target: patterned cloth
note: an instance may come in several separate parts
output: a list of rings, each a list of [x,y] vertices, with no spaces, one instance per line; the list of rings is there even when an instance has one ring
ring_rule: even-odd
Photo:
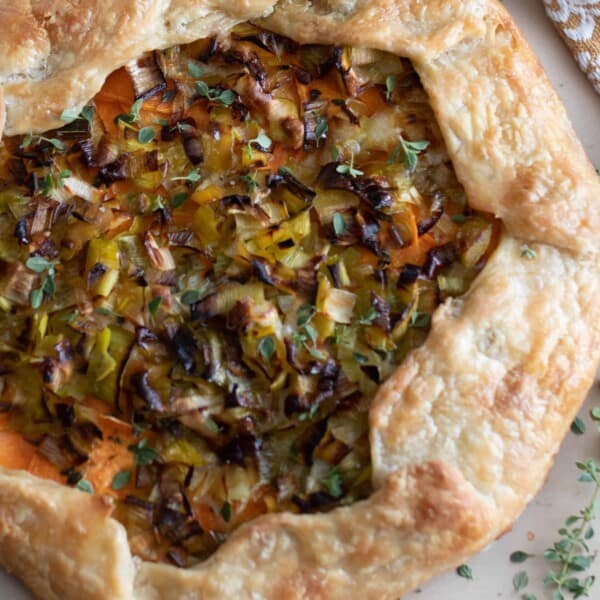
[[[554,22],[563,38],[575,57],[580,67],[586,74],[591,81],[598,93],[600,93],[600,0],[544,0],[547,12]]]

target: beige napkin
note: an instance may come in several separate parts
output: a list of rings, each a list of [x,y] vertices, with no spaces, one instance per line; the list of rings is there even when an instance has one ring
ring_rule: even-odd
[[[600,0],[544,0],[547,13],[554,22],[561,35],[577,61],[580,67],[586,74],[594,86],[597,92],[600,93]]]

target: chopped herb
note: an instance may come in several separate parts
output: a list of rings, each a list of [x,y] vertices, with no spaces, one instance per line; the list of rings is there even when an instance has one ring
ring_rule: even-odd
[[[526,561],[527,559],[532,557],[533,555],[527,553],[522,551],[514,551],[510,556],[510,561],[514,563],[522,563]]]
[[[246,174],[241,176],[241,180],[245,183],[247,192],[250,193],[260,186],[254,175],[250,174]]]
[[[415,141],[410,141],[406,140],[401,136],[399,144],[392,152],[388,160],[389,165],[396,162],[402,153],[405,165],[411,172],[415,170],[418,163],[418,154],[429,148],[430,142],[425,140]]]
[[[595,408],[591,409],[590,414],[591,419],[595,422],[598,429],[600,432],[600,407],[593,407]]]
[[[313,115],[316,121],[315,130],[316,146],[319,147],[320,141],[327,137],[328,129],[328,122],[324,117],[317,113],[313,111]]]
[[[139,130],[138,135],[138,141],[143,144],[149,143],[155,139],[156,135],[155,129],[151,126],[147,126]]]
[[[194,78],[201,78],[204,73],[204,69],[199,65],[195,62],[191,61],[189,61],[187,66],[189,74]]]
[[[515,591],[519,592],[526,588],[529,583],[529,579],[527,573],[524,571],[519,571],[513,578],[513,587]]]
[[[337,466],[328,472],[323,482],[329,494],[335,498],[338,498],[342,495],[341,480],[339,469]]]
[[[394,91],[396,88],[396,79],[394,75],[388,75],[386,78],[386,99],[388,102],[391,101],[392,95]]]
[[[346,230],[346,223],[344,217],[340,213],[336,212],[333,216],[333,228],[335,233],[338,237],[344,234]]]
[[[183,293],[180,298],[181,303],[185,305],[189,305],[197,303],[202,297],[202,293],[199,290],[193,289],[192,290],[188,290]]]
[[[225,522],[229,522],[231,518],[232,514],[232,507],[230,503],[229,502],[225,502],[222,507],[220,513],[222,517]]]
[[[354,351],[353,355],[356,361],[360,364],[364,364],[368,363],[368,357],[364,355]]]
[[[70,123],[80,118],[84,119],[91,124],[93,120],[94,110],[93,106],[89,105],[85,105],[80,112],[73,108],[63,110],[60,116],[61,120],[67,123]]]
[[[147,446],[148,440],[145,437],[136,444],[132,444],[128,446],[128,450],[134,454],[136,465],[141,466],[145,466],[150,464],[158,458],[158,453],[152,448]]]
[[[371,306],[367,314],[359,319],[359,323],[363,325],[370,325],[376,319],[380,316],[379,311],[373,306]]]
[[[577,415],[573,421],[570,428],[572,433],[576,435],[580,435],[584,434],[586,430],[586,426],[584,421],[579,417]]]
[[[129,482],[131,478],[131,470],[122,470],[115,474],[113,478],[111,486],[113,490],[118,491],[124,488]]]
[[[134,123],[139,123],[140,119],[140,111],[143,104],[143,99],[139,98],[131,107],[129,113],[123,114],[118,115],[115,119],[115,123],[118,123],[120,121],[128,125],[132,125]]]
[[[308,323],[312,320],[316,313],[316,308],[309,304],[305,304],[300,306],[297,310],[297,323],[298,327],[302,327]]]
[[[218,88],[210,88],[204,81],[198,81],[196,84],[196,90],[200,96],[204,97],[213,102],[217,102],[222,104],[225,106],[230,106],[234,103],[236,96],[234,92],[228,89],[222,90]]]
[[[151,316],[155,316],[162,301],[162,297],[158,296],[152,299],[148,304],[148,309],[149,311]]]
[[[415,312],[411,315],[410,326],[416,328],[425,328],[429,327],[431,320],[431,314]]]
[[[316,402],[315,404],[312,404],[309,410],[305,412],[300,414],[299,417],[298,417],[300,421],[312,420],[315,416],[318,410],[319,406]]]
[[[185,192],[176,192],[178,193],[174,194],[171,200],[171,206],[174,208],[178,208],[182,206],[187,200],[189,195]]]
[[[472,580],[473,579],[473,575],[472,570],[469,565],[464,564],[462,565],[461,565],[456,569],[456,573],[461,577]]]
[[[258,349],[260,353],[266,360],[270,360],[275,352],[275,343],[272,336],[264,336],[260,341],[258,345]]]
[[[200,181],[201,177],[200,173],[198,169],[193,169],[195,170],[189,171],[191,172],[184,176],[175,177],[171,178],[172,181],[176,181],[178,180],[190,182],[195,183],[199,181]]]
[[[354,167],[354,156],[352,153],[349,163],[340,164],[336,167],[336,171],[341,174],[344,174],[354,178],[360,176],[364,174],[364,172]]]
[[[523,244],[521,247],[521,257],[528,259],[528,260],[532,260],[536,258],[536,252],[527,246],[527,245]]]
[[[95,493],[92,485],[90,482],[83,478],[82,478],[76,483],[75,487],[80,490],[87,493],[91,494]]]

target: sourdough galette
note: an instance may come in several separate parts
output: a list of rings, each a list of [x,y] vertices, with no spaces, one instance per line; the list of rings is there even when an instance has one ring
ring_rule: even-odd
[[[16,35],[1,59],[6,124],[0,162],[0,559],[41,598],[395,598],[436,573],[458,564],[506,530],[537,491],[593,377],[598,351],[598,181],[541,69],[504,9],[494,1],[247,2],[232,10],[218,2],[82,2],[76,8],[56,0],[15,8],[2,2],[0,20]]]

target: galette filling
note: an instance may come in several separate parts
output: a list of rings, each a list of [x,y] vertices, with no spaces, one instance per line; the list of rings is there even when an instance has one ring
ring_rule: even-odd
[[[0,163],[0,463],[113,499],[113,515],[126,526],[133,553],[144,559],[188,566],[206,558],[243,522],[273,511],[307,512],[328,510],[367,497],[371,491],[368,410],[377,387],[428,334],[432,314],[439,302],[465,292],[495,247],[499,227],[490,216],[472,211],[455,176],[426,95],[409,61],[376,50],[304,45],[246,24],[225,35],[146,55],[110,76],[101,92],[81,111],[65,110],[61,130],[5,139]]]

